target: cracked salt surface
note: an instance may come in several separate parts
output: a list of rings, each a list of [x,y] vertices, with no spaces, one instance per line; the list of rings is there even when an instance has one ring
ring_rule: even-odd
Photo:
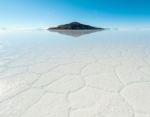
[[[14,32],[0,33],[0,117],[150,117],[150,46],[150,35],[149,31],[106,31],[94,33],[90,35],[87,35],[76,38],[45,31],[32,31],[28,32]]]

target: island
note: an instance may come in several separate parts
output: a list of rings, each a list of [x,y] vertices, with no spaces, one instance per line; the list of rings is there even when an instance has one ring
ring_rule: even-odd
[[[82,24],[78,22],[72,22],[72,23],[61,25],[60,25],[56,27],[53,27],[47,29],[49,30],[104,30],[104,28],[100,28],[88,25]]]

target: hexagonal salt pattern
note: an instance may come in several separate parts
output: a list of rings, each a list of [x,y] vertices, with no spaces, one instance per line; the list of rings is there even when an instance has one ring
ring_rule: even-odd
[[[7,33],[10,35],[1,35],[0,42],[0,117],[150,117],[150,42],[148,37],[150,37],[149,32],[138,33],[136,32],[122,32],[118,31],[114,32],[108,31],[78,38],[56,35],[55,33],[51,33],[44,31],[46,32],[27,32]],[[137,37],[141,38],[138,41]]]

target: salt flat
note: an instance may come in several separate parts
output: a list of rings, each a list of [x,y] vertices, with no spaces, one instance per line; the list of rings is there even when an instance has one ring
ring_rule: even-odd
[[[97,32],[87,35],[82,35],[83,32],[79,34],[75,33],[75,38],[72,31],[67,34],[73,36],[62,35],[55,32],[41,31],[0,32],[0,117],[150,117],[150,41],[150,31],[139,31],[107,31]],[[62,32],[61,33],[66,34],[66,32]]]

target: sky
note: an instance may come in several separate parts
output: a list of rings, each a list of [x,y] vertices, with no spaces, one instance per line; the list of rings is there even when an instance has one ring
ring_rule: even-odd
[[[6,27],[7,28],[12,28],[33,27],[40,28],[58,25],[58,24],[62,24],[71,22],[76,21],[83,23],[101,27],[150,27],[150,0],[0,0],[0,28]]]

